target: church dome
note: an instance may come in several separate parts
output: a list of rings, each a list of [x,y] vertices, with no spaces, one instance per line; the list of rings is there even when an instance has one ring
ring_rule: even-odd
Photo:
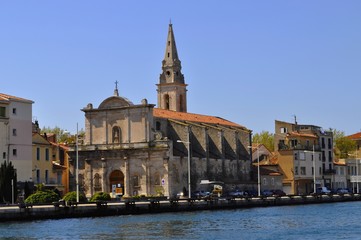
[[[100,104],[98,109],[105,109],[114,108],[129,107],[134,105],[131,101],[123,97],[117,96],[112,96],[106,99]]]

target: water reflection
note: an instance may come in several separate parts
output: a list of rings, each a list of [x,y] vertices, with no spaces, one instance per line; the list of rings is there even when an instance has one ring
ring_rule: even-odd
[[[361,212],[361,202],[348,202],[317,205],[293,206],[260,208],[216,211],[209,211],[159,214],[94,218],[53,220],[25,222],[0,223],[0,239],[122,239],[247,239],[358,239],[361,233],[361,217],[356,213]]]

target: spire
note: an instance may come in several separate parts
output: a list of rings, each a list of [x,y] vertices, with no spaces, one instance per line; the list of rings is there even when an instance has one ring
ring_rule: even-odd
[[[170,21],[168,29],[168,33],[165,52],[164,58],[162,62],[162,72],[160,75],[160,80],[158,85],[158,108],[182,112],[187,112],[187,103],[186,99],[187,85],[184,81],[184,77],[181,71],[181,62],[179,59],[177,50],[175,40],[172,24]]]
[[[119,96],[118,87],[118,81],[115,81],[115,85],[114,96]]]
[[[181,72],[181,62],[179,59],[176,44],[173,30],[172,23],[169,23],[168,33],[165,52],[164,58],[162,62],[162,66],[163,72],[161,78],[161,83],[179,83],[184,84],[184,78],[182,73]]]
[[[166,65],[168,66],[172,66],[178,62],[180,63],[178,56],[173,30],[172,24],[170,23],[169,25],[167,41],[166,45],[166,49],[164,59]]]

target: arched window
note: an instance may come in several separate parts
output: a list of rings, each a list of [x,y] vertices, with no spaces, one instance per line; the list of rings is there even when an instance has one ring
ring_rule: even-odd
[[[184,112],[183,103],[184,99],[183,101],[183,95],[180,95],[179,98],[179,108],[181,112]]]
[[[100,180],[101,178],[99,174],[97,172],[94,176],[94,190],[97,192],[102,190],[101,188],[101,184]]]
[[[121,131],[120,127],[116,126],[114,126],[112,130],[112,143],[116,144],[117,143],[121,143]]]
[[[170,95],[166,94],[164,96],[165,109],[168,110],[169,110],[170,106],[169,96]]]

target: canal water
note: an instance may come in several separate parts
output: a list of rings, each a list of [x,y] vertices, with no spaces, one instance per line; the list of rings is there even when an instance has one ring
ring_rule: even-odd
[[[109,217],[51,220],[0,223],[0,239],[124,239],[234,239],[268,239],[357,239],[361,239],[361,202],[346,202],[342,203],[317,204],[298,206],[266,207],[245,209],[189,212],[152,214]]]

